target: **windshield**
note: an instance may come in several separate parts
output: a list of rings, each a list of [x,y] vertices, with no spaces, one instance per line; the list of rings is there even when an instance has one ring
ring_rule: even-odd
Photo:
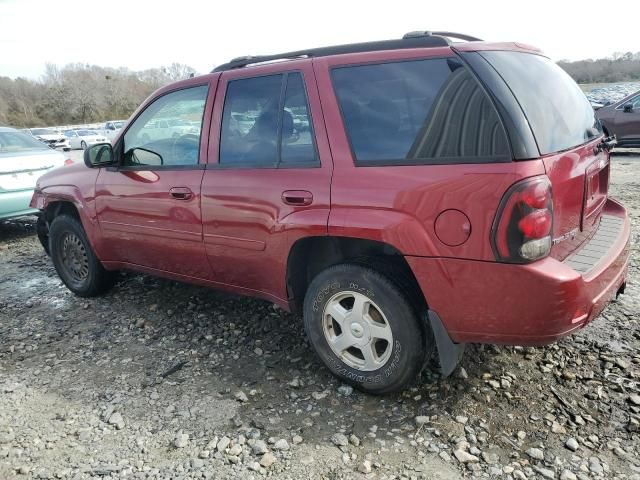
[[[19,132],[9,131],[0,132],[0,154],[39,150],[51,150],[45,144],[26,134]]]
[[[538,145],[541,154],[547,154],[569,149],[585,143],[601,135],[602,129],[593,109],[583,92],[569,75],[549,59],[538,55],[511,51],[489,51],[480,53],[497,71],[503,78],[514,94],[528,120]]]
[[[91,130],[78,130],[77,133],[80,136],[92,136],[96,135],[96,132]]]
[[[42,128],[38,128],[36,129],[32,129],[31,132],[34,135],[58,135],[58,134],[55,130]]]
[[[116,129],[121,129],[124,125],[125,122],[123,121],[119,121],[117,122],[113,122],[113,126],[114,125]]]

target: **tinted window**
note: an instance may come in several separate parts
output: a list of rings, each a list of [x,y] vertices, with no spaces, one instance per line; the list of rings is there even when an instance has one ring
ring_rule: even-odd
[[[199,159],[200,129],[187,123],[168,128],[167,120],[176,120],[193,121],[201,124],[208,91],[207,86],[200,86],[181,90],[167,94],[159,98],[146,108],[144,112],[138,117],[127,131],[124,137],[124,165],[133,166],[161,166],[196,165]]]
[[[371,162],[381,164],[396,164],[505,161],[510,159],[506,134],[489,98],[466,68],[457,59],[431,59],[335,68],[332,72],[332,78],[353,152],[357,162]]]
[[[282,123],[281,152],[281,164],[288,165],[316,163],[316,152],[313,140],[314,136],[303,80],[301,74],[294,73],[287,76],[287,84],[284,102],[284,109]]]
[[[569,75],[549,59],[538,55],[516,52],[497,51],[480,53],[498,71],[513,92],[526,115],[535,137],[541,154],[546,154],[565,150],[583,144],[601,134],[601,128],[593,109],[582,91]]]
[[[226,95],[221,130],[220,163],[242,166],[268,166],[308,164],[316,160],[313,135],[302,76],[298,73],[291,73],[284,75],[275,75],[229,81]]]

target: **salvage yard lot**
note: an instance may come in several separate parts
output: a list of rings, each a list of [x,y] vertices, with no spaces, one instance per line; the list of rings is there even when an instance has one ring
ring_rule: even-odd
[[[305,338],[301,321],[266,303],[138,274],[124,273],[112,293],[96,299],[80,299],[67,292],[35,237],[33,218],[0,223],[0,478],[260,478],[266,474],[279,478],[459,478],[463,476],[517,478],[640,478],[640,156],[624,152],[613,157],[611,194],[625,203],[632,219],[632,257],[626,294],[608,307],[587,329],[546,348],[469,346],[461,366],[452,378],[441,379],[432,364],[418,386],[397,396],[373,397],[356,392],[336,381],[315,357]],[[76,161],[81,161],[81,152],[69,152]]]

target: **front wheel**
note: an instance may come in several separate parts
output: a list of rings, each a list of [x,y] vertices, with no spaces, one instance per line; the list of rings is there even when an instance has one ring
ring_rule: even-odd
[[[316,352],[334,375],[360,389],[369,393],[382,394],[404,389],[416,378],[425,362],[425,358],[433,352],[433,340],[412,304],[396,284],[375,270],[355,264],[341,264],[327,269],[319,274],[310,285],[304,300],[304,321],[306,332]]]
[[[61,215],[54,218],[49,228],[49,249],[54,266],[63,283],[75,294],[82,297],[90,297],[98,295],[106,291],[113,285],[116,273],[105,270],[93,251],[81,223],[75,218],[68,215]]]
[[[86,142],[85,141],[81,141],[81,145],[80,145],[82,150],[86,150],[87,146]]]

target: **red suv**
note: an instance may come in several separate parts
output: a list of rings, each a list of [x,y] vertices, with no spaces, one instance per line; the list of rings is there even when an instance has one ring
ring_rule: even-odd
[[[85,163],[43,175],[31,203],[42,212],[38,233],[64,283],[79,296],[94,296],[112,285],[114,270],[129,269],[266,299],[289,311],[302,313],[308,338],[322,360],[336,376],[368,392],[383,393],[401,389],[411,382],[436,349],[445,375],[453,371],[466,342],[529,345],[546,344],[588,324],[624,288],[629,256],[630,221],[623,206],[608,196],[610,146],[590,105],[578,86],[557,66],[533,47],[512,43],[486,43],[461,34],[417,32],[400,39],[235,59],[209,74],[168,85],[155,93],[134,113],[113,144],[98,144],[85,151]]]

